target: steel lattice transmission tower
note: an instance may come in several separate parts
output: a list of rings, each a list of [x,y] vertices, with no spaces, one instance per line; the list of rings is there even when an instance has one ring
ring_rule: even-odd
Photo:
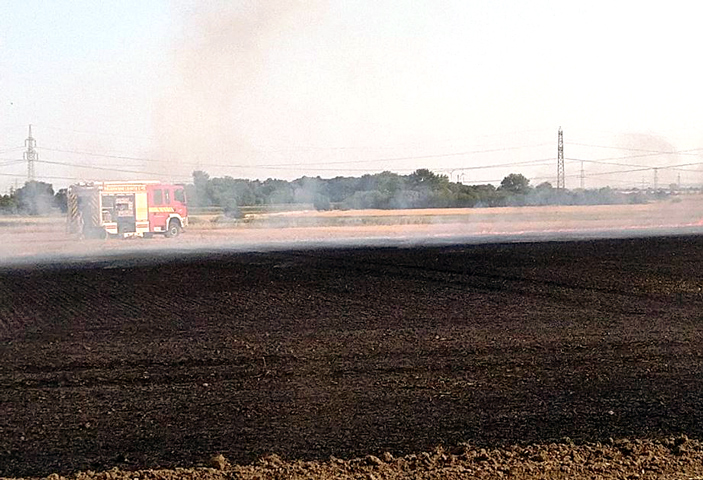
[[[557,190],[565,189],[565,178],[564,163],[563,140],[563,132],[560,126],[558,132],[558,148],[557,171]]]
[[[28,137],[25,141],[25,146],[27,147],[27,151],[24,154],[24,159],[27,163],[27,181],[29,182],[34,181],[35,175],[35,168],[34,164],[38,159],[38,153],[35,149],[36,145],[36,141],[32,135],[32,127],[30,123],[29,128],[29,133]]]

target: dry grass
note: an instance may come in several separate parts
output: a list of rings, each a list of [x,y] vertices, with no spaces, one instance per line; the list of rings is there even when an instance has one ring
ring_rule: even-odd
[[[249,214],[239,221],[213,215],[191,217],[193,227],[199,229],[223,229],[249,227],[337,227],[346,226],[460,224],[489,225],[542,224],[550,228],[578,228],[677,225],[698,223],[703,216],[703,196],[689,196],[677,202],[672,201],[633,205],[562,206],[480,208],[417,209],[399,210],[367,210],[323,211],[307,210],[270,213]]]
[[[42,226],[59,224],[64,225],[66,221],[64,216],[18,216],[12,215],[4,216],[0,215],[0,228],[14,227],[19,226]]]
[[[531,234],[556,234],[587,231],[599,231],[616,233],[655,228],[675,229],[680,228],[703,227],[703,196],[686,196],[675,202],[669,201],[640,205],[514,207],[498,208],[333,211],[321,212],[310,210],[248,215],[245,219],[235,220],[209,213],[202,215],[192,215],[186,233],[174,241],[158,236],[152,240],[114,241],[78,241],[66,233],[65,219],[61,217],[0,217],[0,257],[13,258],[37,255],[89,254],[124,251],[129,249],[204,248],[234,244],[239,246],[306,242],[384,240],[422,241],[435,238]]]

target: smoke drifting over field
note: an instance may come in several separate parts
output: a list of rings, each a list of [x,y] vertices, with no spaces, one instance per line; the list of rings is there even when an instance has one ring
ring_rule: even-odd
[[[274,2],[235,2],[221,1],[192,4],[181,2],[178,11],[181,21],[181,30],[172,48],[173,57],[168,88],[161,96],[155,120],[157,136],[161,144],[181,161],[187,161],[191,171],[201,164],[204,169],[211,165],[232,165],[226,173],[232,175],[247,174],[247,169],[235,168],[261,163],[254,150],[258,141],[280,143],[283,133],[289,142],[304,141],[307,129],[316,127],[309,123],[316,120],[310,116],[295,117],[288,103],[291,97],[303,96],[306,92],[295,92],[296,83],[288,74],[286,62],[295,64],[298,60],[293,56],[284,62],[279,56],[310,30],[324,13],[324,8],[316,2],[285,0]],[[288,87],[287,98],[276,97],[276,90]],[[276,128],[283,122],[286,129]]]
[[[302,211],[250,214],[239,220],[227,219],[215,214],[192,217],[190,226],[181,237],[174,239],[165,238],[117,240],[78,240],[66,234],[65,222],[59,217],[18,218],[14,217],[0,217],[0,264],[57,261],[97,261],[113,259],[143,258],[147,255],[154,259],[200,253],[204,254],[241,251],[259,251],[370,245],[405,247],[421,245],[504,243],[616,237],[633,237],[690,234],[703,232],[703,212],[699,196],[678,203],[668,202],[634,205],[569,206],[399,210],[333,211]]]

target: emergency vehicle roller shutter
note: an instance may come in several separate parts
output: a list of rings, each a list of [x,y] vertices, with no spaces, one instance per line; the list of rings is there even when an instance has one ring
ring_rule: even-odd
[[[102,225],[101,218],[101,208],[100,195],[91,195],[89,196],[91,219],[91,225],[94,227],[98,227]]]
[[[78,196],[73,188],[69,188],[67,194],[67,208],[68,212],[67,219],[67,228],[69,233],[77,233],[79,228],[78,221]]]

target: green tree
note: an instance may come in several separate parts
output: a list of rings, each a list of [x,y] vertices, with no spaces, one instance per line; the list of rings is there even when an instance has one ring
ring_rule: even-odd
[[[527,194],[530,188],[529,185],[529,181],[526,177],[521,174],[514,174],[514,173],[505,177],[501,182],[500,188],[504,191],[511,194]]]
[[[377,189],[382,193],[391,197],[395,195],[404,188],[404,183],[402,178],[400,175],[387,171],[381,173],[376,175],[377,179]]]
[[[15,213],[17,209],[17,204],[15,196],[13,191],[11,191],[10,194],[0,195],[0,213],[5,214]]]
[[[213,205],[213,201],[210,195],[210,175],[203,171],[194,171],[193,174],[194,195],[190,195],[194,198],[189,198],[189,202],[193,206],[204,207]]]
[[[269,178],[262,183],[260,187],[260,194],[262,197],[262,204],[278,204],[293,203],[293,190],[289,181],[274,179]]]
[[[414,189],[421,188],[432,189],[449,183],[447,175],[438,175],[427,169],[419,169],[408,176],[409,186]]]
[[[326,181],[327,185],[327,190],[330,201],[334,203],[340,203],[351,196],[356,192],[360,190],[360,184],[361,182],[360,178],[350,177],[343,177],[339,176]]]

